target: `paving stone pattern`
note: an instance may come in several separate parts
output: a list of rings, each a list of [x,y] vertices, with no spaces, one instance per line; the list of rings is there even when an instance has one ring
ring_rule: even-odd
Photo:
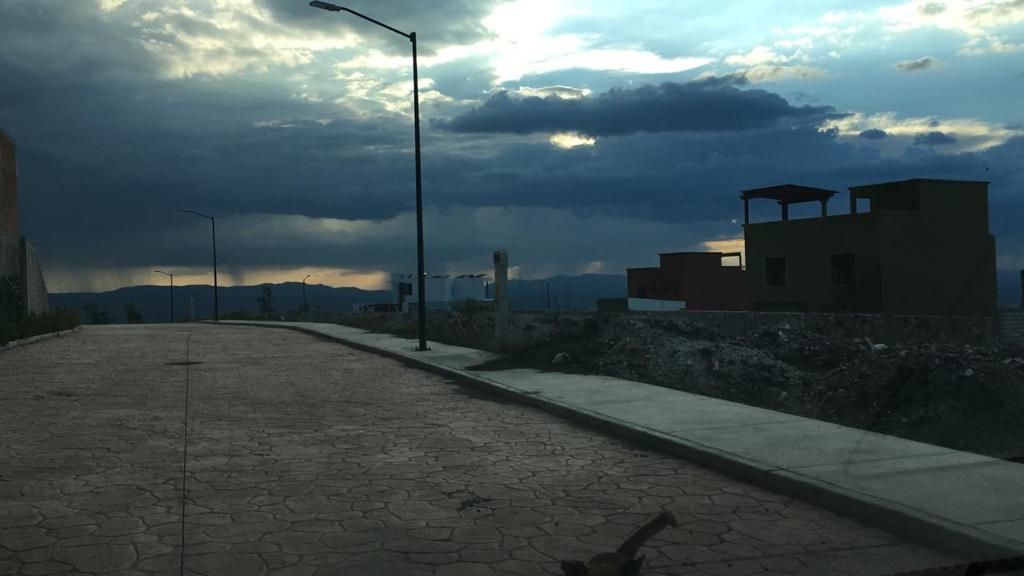
[[[578,427],[540,411],[471,394],[440,377],[408,368],[397,362],[286,330],[204,325],[88,327],[74,335],[4,352],[0,361],[0,574],[177,574],[179,570],[181,459],[185,370],[191,381],[185,573],[197,575],[333,575],[458,576],[559,574],[557,561],[615,548],[635,527],[666,507],[677,514],[682,526],[662,533],[647,545],[647,575],[752,574],[880,574],[956,561],[811,506]],[[184,366],[188,333],[191,337],[191,366]]]

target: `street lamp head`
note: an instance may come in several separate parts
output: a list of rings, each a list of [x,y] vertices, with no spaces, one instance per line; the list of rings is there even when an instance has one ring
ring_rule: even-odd
[[[195,215],[205,218],[213,220],[213,217],[193,210],[185,209],[178,209],[179,212],[189,213]]]
[[[338,12],[342,10],[342,8],[336,5],[330,3],[317,0],[309,2],[309,6],[329,11]]]
[[[171,273],[159,270],[155,270],[152,272],[156,273],[163,274],[161,275],[174,276]]]
[[[312,7],[317,8],[332,12],[339,12],[344,11],[405,37],[411,40],[415,46],[415,34],[406,33],[375,19],[365,15],[350,8],[339,6],[331,3],[318,0],[314,0],[308,4]]]
[[[307,274],[303,280],[304,283],[309,277],[310,279],[311,275],[311,274]]]

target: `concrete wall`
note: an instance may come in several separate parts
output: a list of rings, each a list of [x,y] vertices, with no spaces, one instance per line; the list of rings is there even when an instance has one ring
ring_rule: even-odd
[[[27,311],[31,313],[40,313],[49,310],[48,294],[41,265],[33,247],[23,236],[20,240],[21,273],[23,293],[25,294]]]
[[[687,302],[672,300],[662,300],[638,298],[631,297],[627,299],[627,306],[629,311],[642,311],[659,312],[678,311],[685,310],[687,306]]]
[[[14,276],[19,279],[22,290],[25,295],[27,312],[43,312],[49,309],[48,302],[48,295],[41,266],[37,256],[31,245],[24,237],[18,238],[0,232],[0,277]]]
[[[790,330],[806,330],[855,337],[868,337],[875,343],[886,344],[920,342],[985,345],[993,343],[998,337],[995,318],[987,316],[941,316],[937,315],[921,316],[892,315],[765,312],[688,311],[672,315],[683,320],[693,322],[728,335],[743,335],[766,329],[776,330],[785,326]]]
[[[14,140],[0,130],[0,232],[14,237],[18,237],[17,188],[17,169]]]
[[[21,266],[20,243],[18,237],[9,235],[0,231],[0,277],[13,276],[18,276],[21,272]]]
[[[659,312],[666,318],[692,323],[728,337],[749,335],[764,330],[806,331],[852,338],[870,338],[875,344],[926,343],[988,345],[1016,333],[1020,334],[1020,341],[1024,341],[1024,311],[1017,312],[1011,326],[1006,322],[1000,324],[991,316],[948,316],[930,315],[924,316],[868,314],[736,311],[685,310],[677,312]],[[626,313],[626,298],[598,300],[599,313]],[[646,312],[631,311],[642,315]]]

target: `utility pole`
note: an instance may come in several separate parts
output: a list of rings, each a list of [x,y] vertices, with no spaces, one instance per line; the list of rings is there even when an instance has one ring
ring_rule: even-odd
[[[308,313],[308,307],[306,297],[306,281],[312,274],[308,274],[302,281],[302,308],[303,314]]]
[[[168,276],[170,280],[170,322],[174,323],[175,319],[174,312],[174,295],[173,274],[171,273],[159,270],[154,270],[154,273],[157,273]]]
[[[312,7],[331,12],[346,12],[406,38],[411,42],[413,89],[416,203],[417,262],[418,266],[418,334],[419,340],[418,351],[429,351],[426,336],[426,281],[423,230],[422,181],[421,158],[420,113],[418,85],[417,36],[415,32],[404,32],[368,16],[349,8],[320,0],[313,0],[308,4]]]
[[[509,298],[507,281],[508,273],[508,253],[504,250],[494,251],[493,262],[494,260],[495,294],[495,344],[498,351],[503,352],[507,346],[508,319],[509,313]]]
[[[211,216],[195,211],[187,209],[179,209],[178,211],[192,214],[210,220],[212,233],[213,261],[213,277],[214,283],[213,287],[214,293],[214,321],[219,320],[218,283],[217,268],[216,233],[215,222],[215,217]]]

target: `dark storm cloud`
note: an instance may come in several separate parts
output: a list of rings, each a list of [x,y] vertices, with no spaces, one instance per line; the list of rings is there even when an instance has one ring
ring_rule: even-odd
[[[226,79],[163,81],[144,76],[123,77],[118,59],[90,58],[55,75],[46,69],[61,67],[56,59],[30,65],[0,52],[0,125],[17,139],[22,226],[48,262],[75,265],[125,265],[167,257],[180,264],[203,262],[202,224],[174,211],[183,206],[223,216],[263,212],[288,213],[352,218],[389,216],[412,204],[413,158],[408,152],[410,128],[406,119],[370,115],[366,120],[354,120],[331,105],[309,105],[292,97],[290,86],[270,83],[257,76]],[[200,228],[193,242],[168,242],[169,235],[184,228]],[[100,22],[94,22],[95,43],[119,36]],[[140,50],[126,50],[138,59],[131,65],[140,71],[151,65]],[[17,24],[0,18],[0,36],[6,37]],[[307,118],[334,118],[326,126]],[[129,48],[111,40],[111,51]],[[257,124],[281,119],[279,126]]]
[[[914,142],[915,145],[924,146],[938,146],[955,144],[957,140],[956,138],[939,131],[932,131],[925,134],[921,134],[915,137]]]
[[[480,21],[496,6],[506,0],[432,0],[428,2],[413,0],[398,0],[386,2],[371,2],[367,0],[334,1],[404,32],[416,32],[421,51],[429,53],[446,44],[457,43],[469,43],[487,37],[489,33]],[[262,5],[268,8],[280,22],[297,27],[327,30],[349,29],[361,35],[395,35],[390,32],[343,12],[335,13],[312,8],[306,0],[256,0]]]
[[[481,106],[447,121],[438,121],[436,125],[456,132],[471,133],[499,132],[524,134],[538,132],[574,131],[593,136],[623,135],[638,132],[652,132],[741,131],[768,127],[784,122],[799,124],[813,123],[836,114],[832,107],[794,107],[779,95],[762,90],[740,90],[732,86],[713,82],[699,81],[685,84],[672,83],[628,89],[613,89],[598,96],[580,99],[542,98],[536,97],[514,98],[506,92],[497,93]]]
[[[750,80],[745,72],[737,72],[718,76],[706,76],[689,82],[688,85],[710,88],[717,88],[725,86],[745,86],[750,84]]]
[[[896,64],[897,69],[904,72],[912,72],[925,70],[939,67],[942,63],[933,57],[924,57],[914,60],[901,61]]]
[[[145,74],[151,58],[139,45],[122,34],[114,33],[115,28],[100,16],[94,2],[42,2],[30,0],[5,0],[0,3],[0,37],[3,47],[0,51],[0,61],[23,74],[34,76],[63,76],[66,83],[74,83],[85,77],[93,81],[118,80]],[[10,93],[24,94],[33,90],[32,86],[5,75],[0,78],[0,105],[7,101]],[[61,78],[49,78],[54,82],[60,82]]]
[[[886,131],[879,129],[868,129],[860,132],[859,137],[864,139],[871,140],[879,140],[884,139],[888,137],[888,133]]]
[[[208,223],[175,211],[183,207],[217,214],[221,266],[326,266],[411,269],[414,263],[414,185],[410,119],[385,112],[354,113],[325,93],[323,102],[298,100],[292,74],[332,77],[320,60],[305,68],[170,80],[160,78],[158,56],[140,49],[128,25],[97,15],[94,3],[0,0],[0,123],[19,143],[22,224],[47,266],[74,274],[101,267],[208,266]],[[992,179],[993,228],[1000,246],[1023,245],[1008,209],[1020,205],[1022,139],[983,153],[945,155],[926,147],[899,159],[883,159],[871,148],[849,143],[815,126],[832,108],[794,106],[770,91],[737,89],[745,80],[737,76],[617,91],[584,100],[495,99],[452,123],[471,120],[500,134],[424,128],[423,165],[428,267],[434,269],[483,254],[482,267],[497,242],[513,247],[518,263],[571,273],[578,262],[605,258],[619,272],[635,255],[696,248],[702,239],[743,233],[730,219],[743,217],[738,190],[785,182],[841,189],[849,185],[915,177]],[[494,78],[481,59],[438,66],[434,86],[450,97],[473,98]],[[544,136],[521,133],[554,129],[590,131],[603,136],[594,148],[554,149]],[[381,220],[352,234],[315,223],[330,218]],[[596,86],[594,73],[580,70],[575,81],[552,77],[525,86]],[[276,10],[281,21],[297,29],[305,7],[305,0]],[[356,6],[384,20],[417,3],[376,7]],[[441,3],[449,15],[462,3]],[[523,120],[529,130],[508,129]]]

